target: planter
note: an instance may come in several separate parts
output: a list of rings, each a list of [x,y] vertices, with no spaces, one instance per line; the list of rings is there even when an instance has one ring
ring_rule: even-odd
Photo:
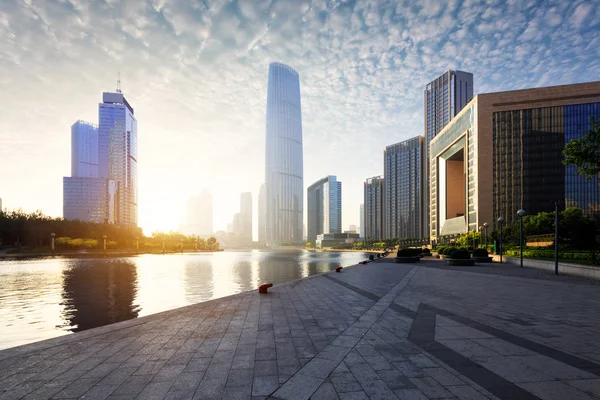
[[[420,257],[430,257],[433,255],[430,253],[424,253],[420,254]]]
[[[437,255],[436,253],[435,258],[440,259],[440,255],[438,253]]]
[[[417,257],[395,257],[394,259],[395,263],[415,263],[419,261],[419,258]]]
[[[492,257],[477,257],[473,256],[472,259],[477,263],[492,263]]]
[[[445,261],[446,261],[446,265],[451,266],[474,266],[475,264],[475,260],[471,258],[469,259],[454,259],[446,258]]]
[[[437,256],[439,257],[438,258],[442,260],[445,260],[447,256],[442,254]]]

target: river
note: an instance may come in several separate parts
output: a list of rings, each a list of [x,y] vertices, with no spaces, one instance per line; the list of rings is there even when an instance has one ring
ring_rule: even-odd
[[[241,252],[194,253],[163,255],[141,255],[132,257],[87,259],[51,258],[0,261],[0,350],[155,313],[254,289],[264,282],[279,283],[333,270],[337,267],[352,265],[367,258],[363,252],[255,251]]]

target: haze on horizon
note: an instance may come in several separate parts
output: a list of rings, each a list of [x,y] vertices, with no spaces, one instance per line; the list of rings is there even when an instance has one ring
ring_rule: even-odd
[[[184,219],[186,200],[206,186],[214,197],[214,230],[224,230],[239,207],[240,192],[253,192],[255,238],[259,186],[264,182],[265,119],[268,65],[275,60],[289,65],[299,72],[302,103],[305,188],[325,175],[336,175],[343,184],[343,230],[351,224],[360,225],[358,217],[364,178],[382,174],[384,147],[423,133],[423,90],[426,84],[450,68],[473,72],[476,93],[591,81],[600,77],[600,5],[587,1],[451,1],[447,2],[377,1],[165,1],[72,0],[58,1],[10,0],[0,3],[0,86],[3,101],[0,110],[0,196],[6,209],[42,210],[51,216],[62,216],[62,178],[70,172],[70,127],[78,118],[96,123],[103,91],[115,91],[118,71],[121,75],[122,88],[138,119],[139,224],[145,231],[177,229]]]

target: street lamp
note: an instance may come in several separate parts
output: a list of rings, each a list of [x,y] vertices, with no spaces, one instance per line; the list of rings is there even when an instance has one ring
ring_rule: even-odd
[[[489,225],[487,222],[484,222],[483,227],[484,227],[485,235],[485,248],[487,252],[488,246],[488,240],[487,229]]]
[[[104,257],[106,257],[106,252],[107,240],[106,242],[107,236],[105,235],[103,235],[103,243]]]
[[[481,240],[481,231],[483,230],[483,226],[479,226],[478,228],[478,232],[480,233],[479,239],[478,248],[480,248],[482,243]]]
[[[527,215],[526,214],[526,210],[520,209],[516,212],[519,217],[520,221],[520,267],[523,268],[523,216]]]
[[[183,255],[183,244],[184,240],[182,239],[180,239],[181,247],[181,252]]]
[[[55,253],[55,233],[51,233],[51,244],[52,254],[54,257]]]
[[[502,227],[505,221],[506,220],[502,217],[499,217],[497,221],[498,221],[500,228],[499,248],[500,259],[500,263],[502,263]]]

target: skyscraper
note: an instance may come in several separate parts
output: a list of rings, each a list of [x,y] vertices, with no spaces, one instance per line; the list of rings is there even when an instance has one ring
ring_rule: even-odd
[[[308,229],[307,236],[307,240],[315,245],[318,234],[342,233],[342,184],[337,180],[336,176],[328,176],[319,180],[308,187],[307,192]]]
[[[364,238],[364,229],[365,225],[364,210],[364,204],[361,204],[360,207],[360,220],[359,233],[361,238]]]
[[[262,243],[266,242],[266,187],[263,183],[260,187],[258,201],[258,241]]]
[[[302,241],[303,225],[303,155],[301,105],[299,76],[297,72],[289,66],[279,63],[271,63],[269,67],[266,119],[265,178],[267,195],[266,200],[267,220],[266,235],[267,243],[276,245],[283,242],[298,243]]]
[[[79,120],[71,126],[71,177],[98,178],[98,133],[97,126],[91,123]]]
[[[364,184],[364,207],[365,221],[364,234],[366,240],[377,240],[384,239],[385,233],[385,181],[382,176],[376,176],[378,177],[368,178]]]
[[[116,209],[116,224],[137,226],[137,121],[134,116],[134,111],[121,92],[113,93],[104,92],[103,97],[103,102],[99,104],[99,120],[98,135],[99,157],[98,161],[99,167],[99,177],[114,180],[117,184]]]
[[[405,238],[420,239],[428,233],[424,225],[422,202],[422,192],[424,137],[418,136],[385,148],[384,157],[385,195],[386,213],[386,238]]]
[[[188,200],[186,214],[186,223],[187,225],[185,230],[186,234],[192,234],[202,236],[208,236],[213,234],[213,207],[211,193],[206,189],[202,189],[199,196],[193,196]]]
[[[449,70],[426,85],[424,92],[424,115],[425,155],[422,168],[423,172],[422,180],[426,187],[423,191],[422,202],[424,232],[428,232],[430,223],[430,212],[429,208],[430,204],[430,144],[433,139],[462,109],[473,97],[473,73],[454,70]]]
[[[245,240],[252,241],[252,196],[251,192],[242,192],[240,198],[240,234]]]

